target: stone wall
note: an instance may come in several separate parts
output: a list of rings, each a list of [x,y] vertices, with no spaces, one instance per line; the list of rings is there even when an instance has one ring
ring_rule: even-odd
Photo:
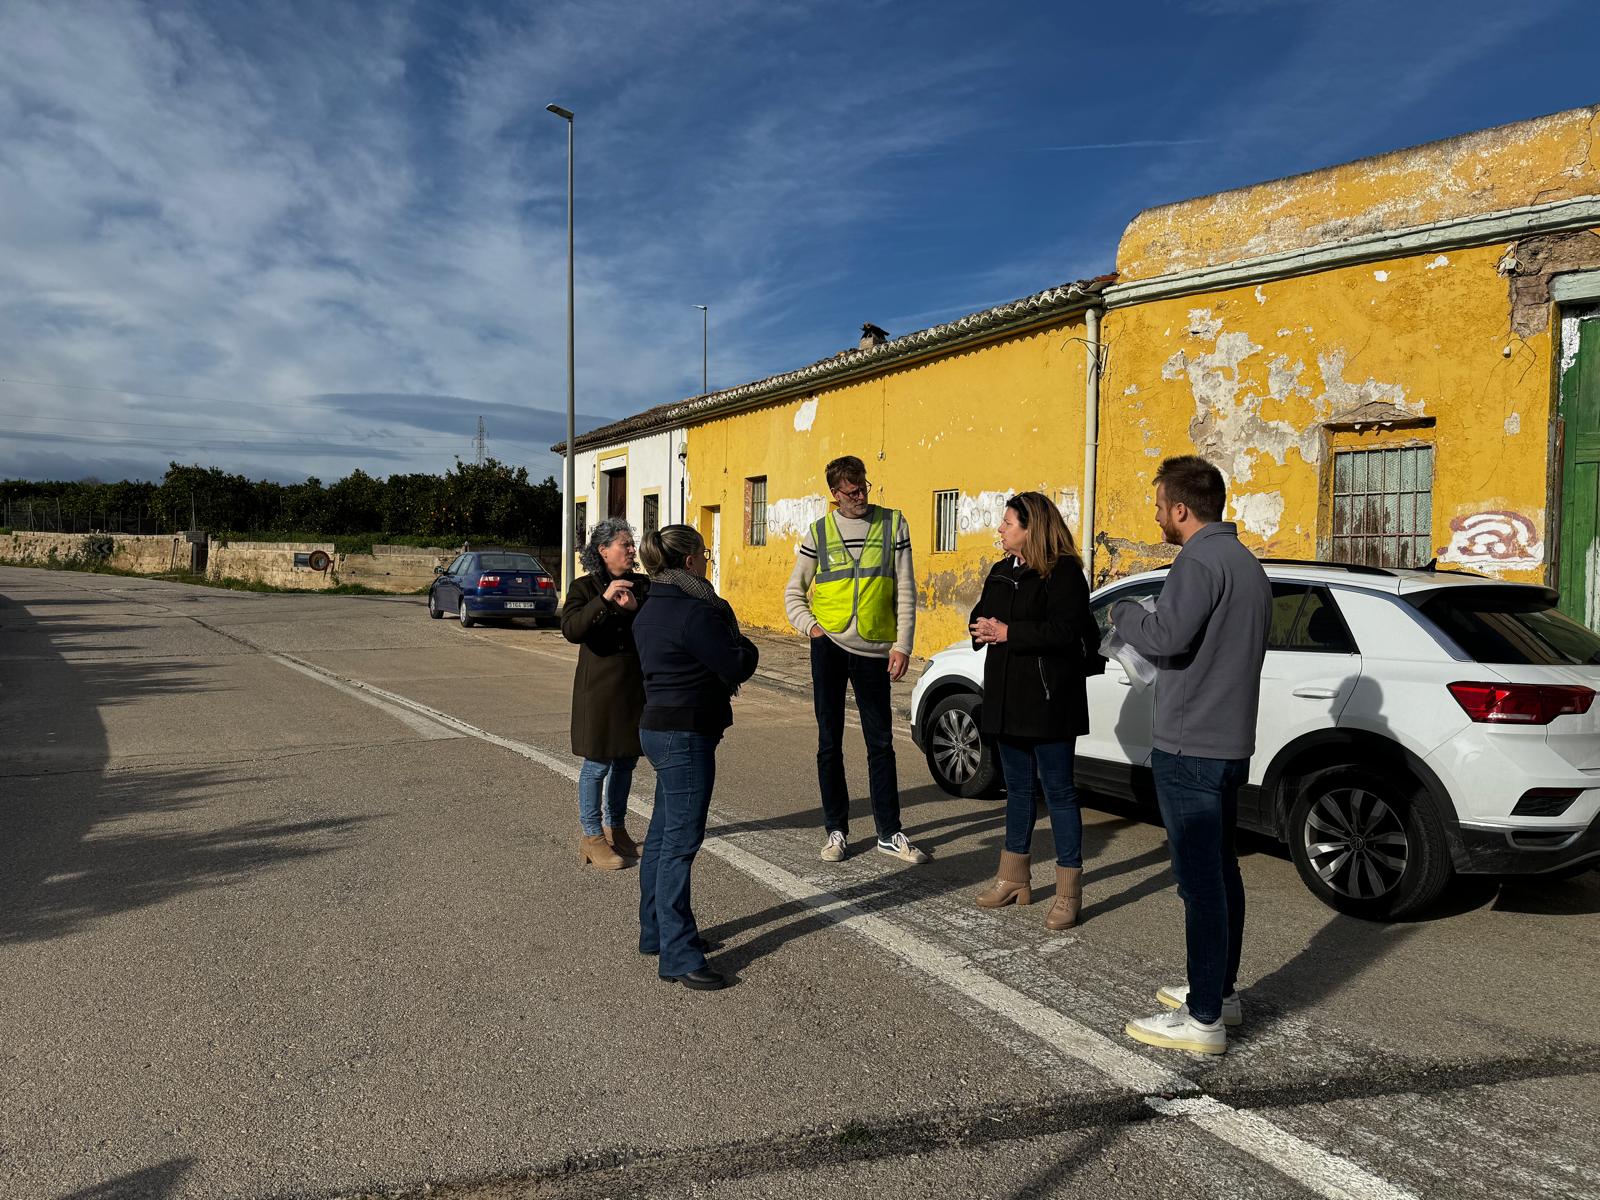
[[[183,538],[169,535],[102,535],[35,532],[16,532],[0,537],[0,557],[12,562],[42,566],[81,558],[91,538],[109,537],[114,548],[106,563],[109,567],[146,574],[155,574],[187,569],[190,558],[190,547]]]
[[[376,590],[395,593],[417,592],[429,586],[435,575],[435,568],[446,565],[455,557],[456,551],[439,548],[376,545],[371,554],[338,555],[335,559],[332,570],[340,584],[356,584]]]
[[[331,560],[335,557],[333,543],[274,543],[213,541],[210,545],[206,575],[211,580],[230,579],[262,583],[276,587],[316,590],[331,588],[337,584],[332,569],[317,571],[306,565],[296,565],[295,556],[321,551]]]

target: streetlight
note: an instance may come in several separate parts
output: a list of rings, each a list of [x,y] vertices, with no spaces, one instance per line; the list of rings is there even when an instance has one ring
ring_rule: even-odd
[[[709,392],[708,384],[708,305],[692,305],[703,313],[703,362],[702,385],[702,396]]]
[[[567,243],[567,365],[566,450],[564,468],[564,497],[562,531],[563,540],[561,581],[564,595],[570,588],[573,576],[573,553],[576,541],[575,520],[575,359],[574,324],[574,191],[573,184],[574,112],[551,102],[546,109],[566,121],[568,129],[567,198],[568,202]]]

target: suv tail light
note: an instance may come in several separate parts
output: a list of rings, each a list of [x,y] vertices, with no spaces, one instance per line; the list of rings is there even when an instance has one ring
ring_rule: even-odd
[[[1448,685],[1449,691],[1473,722],[1544,725],[1563,715],[1580,715],[1589,711],[1596,692],[1585,686],[1457,682]]]
[[[481,574],[478,580],[478,586],[480,590],[487,588],[498,588],[501,584],[501,577],[496,574]]]

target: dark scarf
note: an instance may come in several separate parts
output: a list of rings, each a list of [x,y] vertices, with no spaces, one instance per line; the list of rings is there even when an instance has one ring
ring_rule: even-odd
[[[724,618],[735,634],[739,634],[739,625],[730,604],[718,595],[709,582],[680,568],[666,568],[652,574],[651,579],[674,586],[696,599],[709,604]]]

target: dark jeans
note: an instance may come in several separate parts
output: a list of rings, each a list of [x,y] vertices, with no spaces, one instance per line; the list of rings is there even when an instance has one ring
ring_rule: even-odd
[[[1220,1018],[1222,999],[1236,990],[1245,915],[1245,895],[1235,847],[1238,790],[1248,776],[1248,760],[1228,760],[1175,755],[1156,749],[1151,760],[1159,805],[1168,836],[1172,866],[1186,913],[1188,1008],[1195,1019],[1209,1024]]]
[[[819,729],[817,763],[825,830],[848,833],[849,795],[844,766],[843,743],[847,682],[853,691],[867,749],[869,788],[878,837],[886,840],[902,830],[893,737],[890,686],[887,660],[848,653],[826,636],[812,637],[810,645],[815,710]]]
[[[658,974],[672,978],[704,967],[706,963],[691,906],[690,873],[695,856],[704,840],[708,810],[715,779],[715,753],[719,738],[686,731],[640,730],[641,745],[657,775],[654,806],[639,865],[640,899],[640,951],[647,954],[659,950]]]
[[[1042,788],[1051,823],[1058,867],[1081,867],[1082,820],[1073,780],[1074,740],[1044,741],[1000,737],[995,739],[1007,790],[1005,850],[1018,854],[1029,853],[1036,817],[1035,769]]]

